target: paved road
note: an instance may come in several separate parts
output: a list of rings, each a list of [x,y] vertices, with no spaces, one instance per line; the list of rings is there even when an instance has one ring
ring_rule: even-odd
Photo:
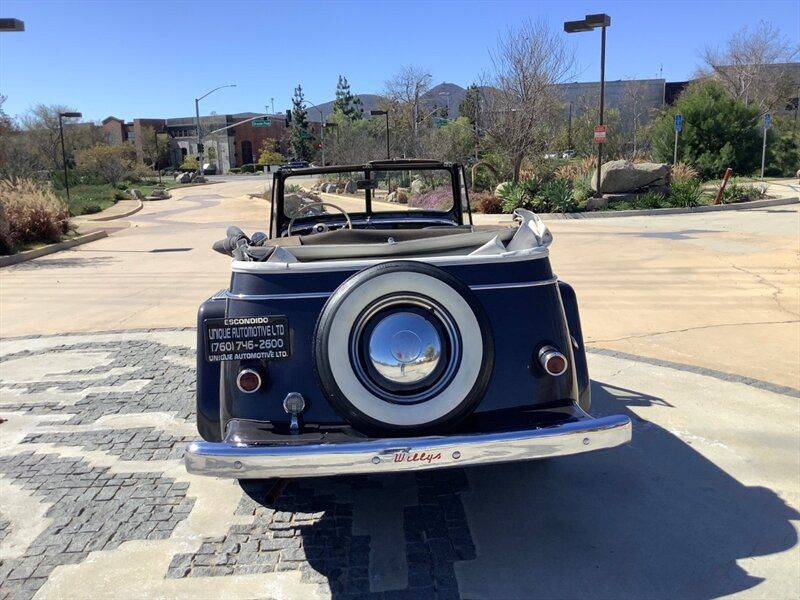
[[[238,181],[179,191],[173,200],[150,204],[107,239],[0,271],[0,444],[0,595],[27,598],[205,598],[216,594],[232,598],[610,598],[787,598],[800,596],[800,409],[800,263],[797,207],[668,217],[553,222],[553,262],[560,276],[576,284],[589,343],[595,415],[625,413],[634,420],[634,442],[625,448],[549,461],[391,477],[360,477],[293,482],[277,507],[263,506],[264,488],[187,475],[179,459],[186,440],[193,439],[193,322],[196,303],[228,281],[228,260],[209,249],[229,223],[262,229],[269,203],[251,196],[263,182]]]

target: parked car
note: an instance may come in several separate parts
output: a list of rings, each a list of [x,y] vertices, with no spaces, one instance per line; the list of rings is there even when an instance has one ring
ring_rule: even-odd
[[[282,168],[290,169],[307,168],[310,166],[308,161],[302,160],[296,160],[286,163]]]
[[[230,285],[201,304],[197,319],[197,427],[203,440],[189,444],[184,462],[191,473],[240,479],[304,477],[356,473],[373,473],[515,461],[574,454],[618,446],[631,440],[631,423],[627,416],[590,417],[590,382],[575,292],[552,272],[549,258],[550,232],[535,214],[518,208],[515,227],[474,227],[465,190],[463,166],[435,161],[397,160],[274,173],[269,232],[249,235],[232,226],[214,249],[232,257]]]
[[[576,155],[576,151],[573,149],[566,149],[562,154],[562,158],[569,159],[574,158]]]

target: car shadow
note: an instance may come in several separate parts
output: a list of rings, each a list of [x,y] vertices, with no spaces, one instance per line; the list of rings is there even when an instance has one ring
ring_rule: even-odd
[[[714,598],[756,587],[764,578],[748,572],[748,559],[790,550],[798,541],[790,520],[800,518],[772,489],[742,484],[674,434],[634,414],[629,408],[666,403],[663,399],[593,381],[593,415],[627,414],[634,423],[633,443],[621,448],[549,460],[391,475],[293,480],[268,514],[299,515],[317,514],[317,520],[293,524],[301,547],[303,580],[325,582],[336,600],[356,598],[604,598]],[[245,484],[246,500],[260,508],[267,485]]]

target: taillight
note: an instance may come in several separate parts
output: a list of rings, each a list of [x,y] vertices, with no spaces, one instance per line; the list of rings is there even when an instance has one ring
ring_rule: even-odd
[[[538,355],[539,361],[543,369],[551,376],[558,376],[562,374],[567,370],[568,364],[566,357],[553,346],[545,346],[539,351]]]
[[[238,373],[236,381],[237,387],[241,392],[249,394],[258,391],[263,383],[260,375],[256,370],[249,368],[243,368]]]

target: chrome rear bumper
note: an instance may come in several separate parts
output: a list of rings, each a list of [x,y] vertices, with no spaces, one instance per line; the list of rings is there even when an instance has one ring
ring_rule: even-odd
[[[187,471],[194,474],[242,479],[309,477],[347,474],[380,473],[516,461],[568,455],[615,447],[631,440],[631,422],[628,417],[619,415],[593,419],[589,418],[562,425],[519,431],[483,434],[376,439],[359,442],[295,445],[244,446],[229,443],[195,442],[187,446],[185,460]]]

